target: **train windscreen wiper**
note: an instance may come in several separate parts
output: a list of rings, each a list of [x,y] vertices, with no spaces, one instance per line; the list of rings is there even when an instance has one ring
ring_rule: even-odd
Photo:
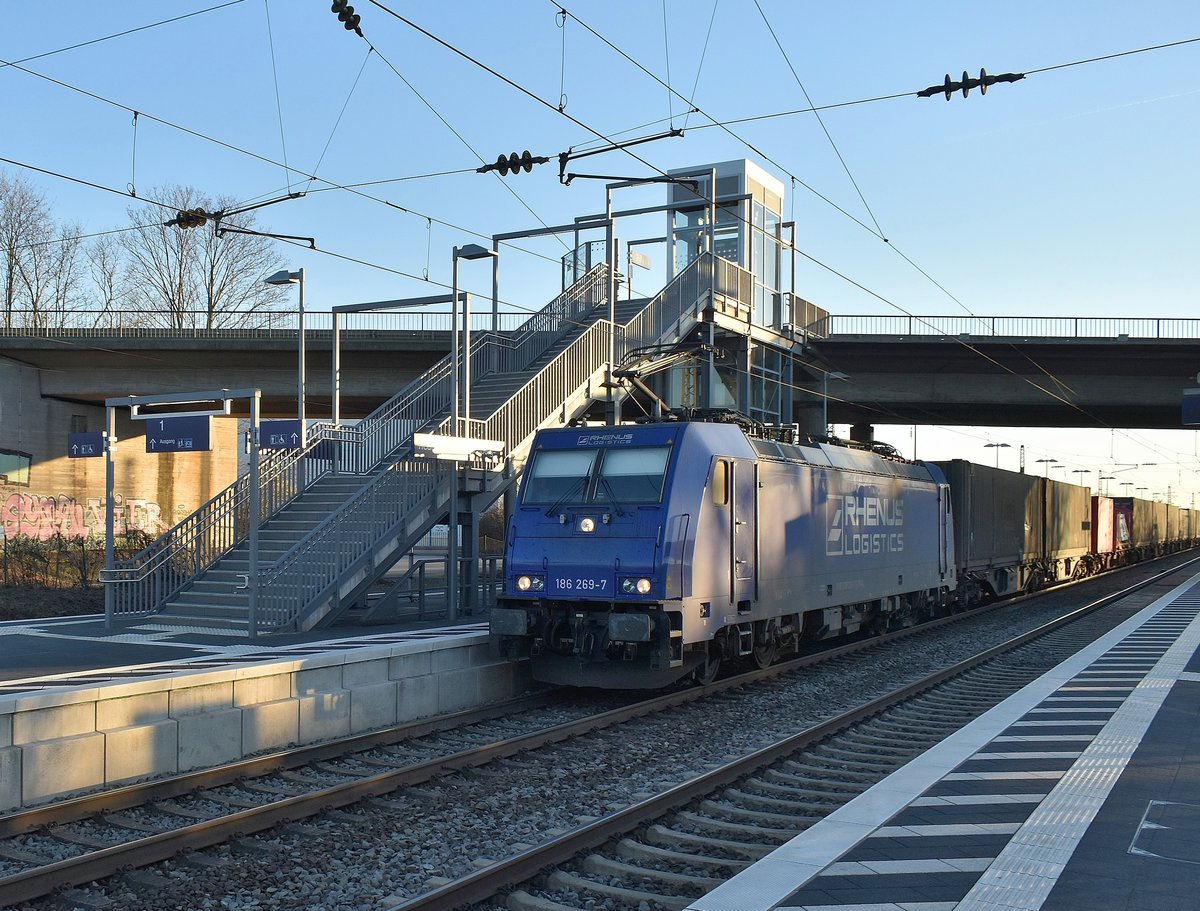
[[[613,507],[617,515],[623,517],[625,514],[612,488],[608,479],[600,476],[599,485],[603,490],[607,498]]]
[[[548,518],[556,512],[581,489],[583,484],[587,480],[587,475],[577,478],[557,500],[546,510],[545,514]]]

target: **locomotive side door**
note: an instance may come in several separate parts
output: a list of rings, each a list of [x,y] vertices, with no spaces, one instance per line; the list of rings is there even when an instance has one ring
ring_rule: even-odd
[[[732,599],[741,610],[747,610],[756,598],[755,583],[757,576],[757,526],[758,491],[757,464],[747,461],[731,461],[732,518],[731,565]]]

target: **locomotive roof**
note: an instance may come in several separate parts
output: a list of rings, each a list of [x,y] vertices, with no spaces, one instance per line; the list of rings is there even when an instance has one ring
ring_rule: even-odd
[[[799,462],[815,465],[866,472],[887,476],[930,480],[930,471],[924,463],[890,458],[871,451],[817,443],[788,444],[771,440],[754,438],[749,441],[761,458]]]

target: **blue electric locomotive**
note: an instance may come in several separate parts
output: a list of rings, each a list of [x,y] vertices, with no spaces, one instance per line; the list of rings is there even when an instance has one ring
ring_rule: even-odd
[[[746,656],[762,666],[804,642],[909,623],[947,604],[954,584],[953,533],[948,486],[937,467],[865,449],[806,441],[790,442],[749,435],[735,423],[683,422],[544,430],[536,436],[507,533],[505,592],[491,618],[492,637],[502,655],[530,658],[533,677],[546,682],[603,687],[658,687],[690,674],[703,681],[713,677],[721,661]]]

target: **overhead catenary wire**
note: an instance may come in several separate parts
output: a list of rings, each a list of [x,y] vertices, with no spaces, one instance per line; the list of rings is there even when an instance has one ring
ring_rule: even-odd
[[[221,4],[130,29],[56,49],[39,53],[11,62],[0,62],[0,69],[6,67],[33,61],[79,49],[136,33],[152,29],[237,5],[246,0],[231,0]]]
[[[866,199],[861,189],[819,112],[814,110],[813,114],[817,121],[876,228],[877,233],[886,243],[888,240],[878,220]],[[812,100],[766,14],[761,5],[760,0],[754,0],[755,5],[783,59],[809,105],[812,106]]]
[[[760,155],[766,160],[774,164],[791,177],[794,183],[798,182],[802,186],[814,193],[820,198],[828,203],[865,229],[876,236],[887,244],[889,248],[895,250],[898,255],[929,280],[952,300],[957,304],[969,315],[976,319],[981,318],[976,314],[958,298],[942,285],[938,282],[926,271],[900,250],[885,237],[881,231],[873,230],[859,219],[850,214],[843,208],[837,205],[803,181],[798,178],[793,174],[769,156],[766,155],[754,145],[726,128],[726,132],[750,149]],[[627,53],[593,28],[586,22],[582,20],[576,15],[572,14],[578,23],[586,30],[592,34],[599,40],[630,63],[655,81],[673,91],[664,81]],[[1040,384],[1034,382],[1025,377],[1024,380],[1059,401],[1068,404],[1080,411],[1080,413],[1086,414],[1085,410],[1054,393]],[[1043,366],[1038,364],[1022,352],[1023,356],[1027,357],[1040,371],[1051,379],[1054,383],[1059,384],[1066,388],[1066,384],[1053,375]],[[1173,46],[1189,43],[1193,40],[1200,40],[1200,39],[1189,39],[1189,40],[1178,42],[1174,42],[1169,45],[1159,45],[1152,48],[1141,49],[1144,51],[1160,49],[1164,47]],[[897,305],[879,295],[875,295],[890,306],[903,312],[907,315],[912,316]],[[853,284],[858,284],[840,272],[831,269],[832,272],[840,277],[844,280],[849,281]],[[823,267],[829,269],[828,267],[796,248],[799,253],[807,258],[811,259]],[[699,106],[694,105],[697,111],[715,122],[715,119],[702,110]],[[1092,420],[1096,421],[1098,425],[1107,426],[1093,415],[1088,415]],[[976,349],[971,349],[981,356],[995,363],[994,359],[990,359],[984,354]],[[566,9],[556,0],[549,0],[554,5],[562,9]],[[1109,59],[1114,55],[1110,55],[1110,58],[1089,58],[1089,61],[1078,61],[1078,63],[1089,62],[1096,59]],[[903,93],[909,95],[915,95],[916,92]],[[1008,370],[1016,375],[1015,371]],[[863,201],[865,206],[865,198]]]
[[[397,208],[404,208],[402,207],[398,207],[397,205]],[[411,213],[411,210],[404,210],[406,211],[410,211]],[[484,235],[480,235],[478,236],[482,236]]]
[[[557,110],[550,102],[464,51],[458,48],[414,22],[391,9],[378,0],[370,0],[372,4],[448,50],[468,61],[535,101],[553,110]],[[1083,408],[1042,385],[1017,373],[968,343],[960,341],[960,344],[984,359],[1017,377],[1050,397],[1086,416],[1101,426],[1107,426],[1095,416],[1090,414]],[[825,264],[798,248],[792,248],[809,260],[877,298],[886,304],[913,318],[919,319],[898,305],[850,278],[843,273]],[[638,62],[593,29],[572,12],[572,17],[586,29],[639,69],[645,72],[661,84],[666,84]],[[597,136],[611,142],[608,137],[564,111],[558,113]],[[627,148],[622,148],[623,152],[666,177],[666,173],[631,151]],[[872,233],[871,228],[840,207],[830,201],[830,204]],[[565,9],[561,3],[551,0],[552,4],[561,9]],[[755,147],[744,140],[739,140],[753,150],[758,151]],[[763,155],[766,160],[773,161],[769,156]],[[797,180],[789,171],[782,169]],[[739,216],[739,221],[746,221]]]
[[[279,83],[270,13],[270,0],[263,0],[270,63],[273,80],[282,157],[286,186],[290,192],[292,185],[291,174],[288,164],[287,148]]]
[[[432,218],[435,223],[484,240],[490,240],[489,234],[448,221],[361,191],[357,188],[293,168],[302,177],[328,184],[329,189],[345,190],[364,199],[392,208],[421,219]],[[282,163],[268,156],[239,147],[227,141],[148,113],[141,110],[139,116],[198,139],[276,167],[282,167]],[[73,92],[133,114],[136,110],[128,105],[23,66],[17,63],[0,60],[0,66],[5,65]],[[514,245],[513,249],[557,264],[558,259]],[[18,166],[41,170],[35,166],[12,162]],[[55,176],[61,176],[51,172],[45,172]]]

